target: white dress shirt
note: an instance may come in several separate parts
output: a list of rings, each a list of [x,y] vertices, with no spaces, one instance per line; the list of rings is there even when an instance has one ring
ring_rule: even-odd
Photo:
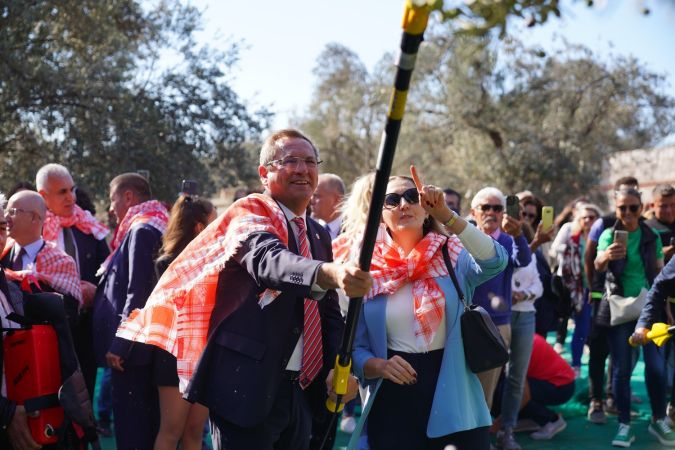
[[[33,265],[39,252],[43,248],[44,241],[41,237],[38,240],[24,246],[25,253],[22,257],[22,270],[33,270]],[[15,256],[22,248],[19,244],[15,243],[13,251]]]

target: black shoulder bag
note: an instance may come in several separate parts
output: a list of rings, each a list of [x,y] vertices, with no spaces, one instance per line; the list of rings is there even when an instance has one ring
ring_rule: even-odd
[[[479,305],[468,305],[459,284],[448,254],[447,246],[442,246],[443,257],[454,286],[464,307],[460,322],[464,350],[466,362],[470,370],[474,373],[478,373],[501,367],[507,363],[509,359],[508,350],[498,329],[493,322],[488,312]]]

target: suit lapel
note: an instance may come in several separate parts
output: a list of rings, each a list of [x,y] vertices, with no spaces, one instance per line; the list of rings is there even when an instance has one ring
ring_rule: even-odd
[[[317,229],[318,224],[313,220],[307,217],[306,222],[307,226],[308,240],[309,241],[311,254],[313,255],[313,259],[320,260],[327,260],[322,253],[322,248],[320,244],[320,235]]]

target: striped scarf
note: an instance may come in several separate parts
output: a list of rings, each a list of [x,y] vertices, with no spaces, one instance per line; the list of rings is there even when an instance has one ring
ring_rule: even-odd
[[[271,197],[260,194],[252,194],[235,202],[190,243],[163,274],[143,309],[133,311],[127,320],[120,325],[117,332],[118,337],[157,346],[175,355],[178,361],[178,373],[181,380],[181,387],[185,387],[185,381],[190,379],[207,341],[210,317],[216,300],[216,288],[219,274],[241,245],[251,234],[265,232],[275,234],[286,246],[288,242],[288,232],[286,219],[281,209]],[[268,289],[260,295],[259,304],[264,306],[277,297],[279,292]]]
[[[74,259],[59,249],[52,243],[45,241],[45,245],[37,254],[35,264],[25,270],[15,271],[8,269],[4,269],[6,275],[8,279],[21,283],[23,288],[28,289],[28,284],[34,280],[45,283],[57,292],[66,295],[70,295],[75,298],[82,304],[82,298],[79,275]],[[3,257],[8,253],[14,245],[14,240],[8,239],[3,253]]]
[[[419,241],[413,250],[406,256],[401,248],[392,239],[388,233],[384,233],[383,239],[376,243],[371,265],[371,274],[373,278],[373,286],[366,298],[370,299],[381,294],[392,294],[408,283],[412,283],[416,344],[420,351],[427,351],[444,316],[445,306],[445,295],[434,278],[449,276],[442,254],[442,247],[447,241],[451,262],[455,265],[459,254],[463,248],[458,238],[445,236],[434,232],[430,232]]]
[[[166,229],[169,217],[169,213],[161,202],[154,200],[150,200],[131,207],[129,209],[116,229],[112,240],[110,244],[111,249],[111,253],[102,264],[97,275],[104,273],[108,267],[110,262],[129,231],[135,224],[147,224],[155,228],[163,234]]]
[[[72,215],[68,217],[59,216],[48,210],[46,214],[43,230],[43,238],[47,241],[56,242],[61,228],[67,228],[73,226],[84,233],[94,236],[98,240],[103,239],[109,232],[107,227],[94,218],[92,214],[75,205],[74,210]]]

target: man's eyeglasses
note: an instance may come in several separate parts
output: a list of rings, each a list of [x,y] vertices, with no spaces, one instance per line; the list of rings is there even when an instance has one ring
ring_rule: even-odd
[[[623,213],[624,213],[628,210],[633,213],[637,213],[639,210],[641,206],[642,205],[621,205],[617,208]]]
[[[502,212],[504,208],[503,205],[499,204],[491,205],[493,204],[484,204],[479,206],[479,209],[484,212],[488,212],[491,208],[494,212],[498,213]]]
[[[312,158],[288,157],[284,157],[286,158],[269,161],[266,165],[275,165],[278,167],[282,167],[292,169],[296,169],[303,162],[308,169],[313,169],[323,162],[323,161]]]
[[[415,204],[419,203],[419,194],[416,188],[410,188],[401,194],[395,193],[390,193],[385,195],[384,202],[384,209],[393,209],[399,206],[402,198],[406,200],[407,203],[411,204]]]
[[[20,213],[24,213],[34,215],[40,217],[36,212],[32,211],[30,211],[18,208],[9,208],[6,210],[6,214],[11,217],[15,217]]]

